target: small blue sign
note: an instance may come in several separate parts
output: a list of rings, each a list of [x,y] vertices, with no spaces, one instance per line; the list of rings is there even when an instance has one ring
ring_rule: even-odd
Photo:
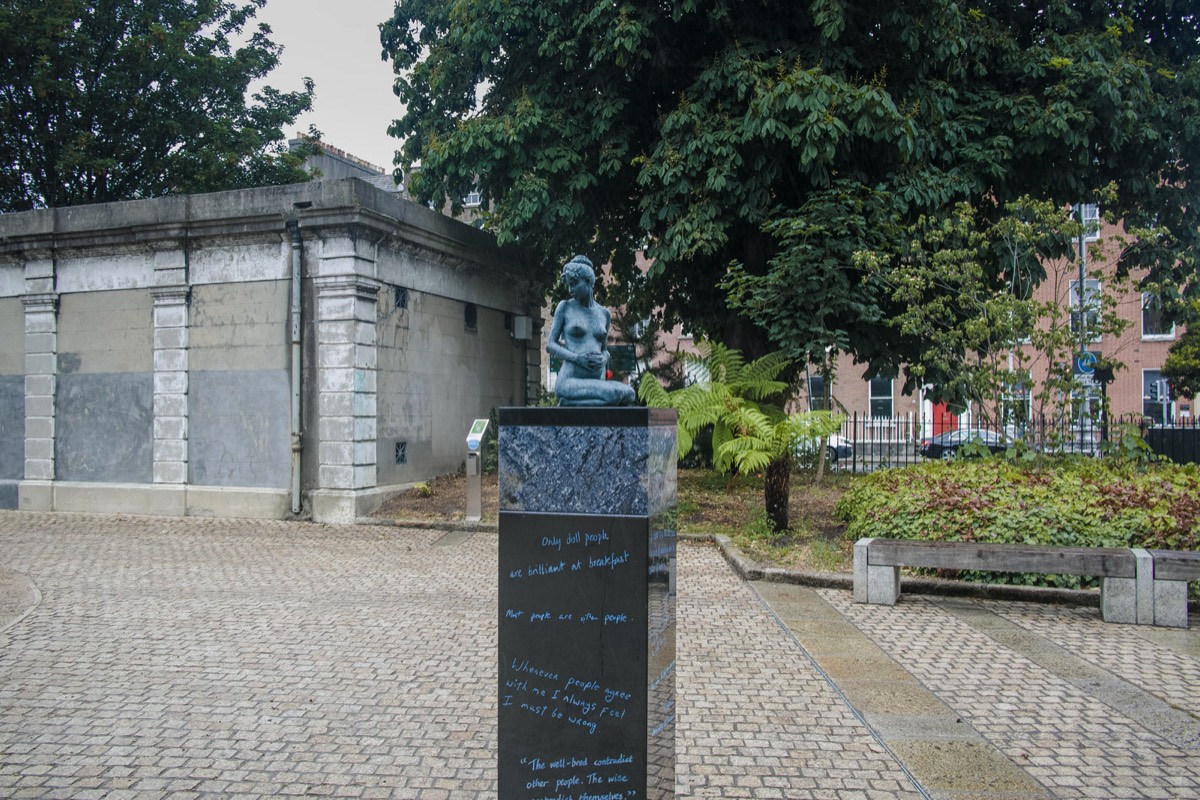
[[[1095,369],[1099,354],[1091,351],[1085,351],[1077,353],[1074,360],[1073,371],[1076,375],[1082,375],[1089,376],[1094,375]]]

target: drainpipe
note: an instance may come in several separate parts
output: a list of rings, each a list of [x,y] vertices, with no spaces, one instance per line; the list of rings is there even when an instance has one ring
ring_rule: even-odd
[[[291,338],[291,420],[290,424],[291,442],[291,512],[298,515],[301,508],[301,456],[302,450],[301,427],[301,335],[302,328],[301,311],[301,279],[302,245],[299,220],[292,219],[287,222],[291,240],[291,312],[290,316]]]

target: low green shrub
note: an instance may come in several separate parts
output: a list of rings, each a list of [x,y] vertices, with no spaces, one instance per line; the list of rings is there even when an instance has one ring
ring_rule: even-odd
[[[1124,460],[1074,458],[1028,464],[999,458],[930,462],[906,468],[882,471],[858,478],[840,500],[836,513],[848,523],[846,535],[852,539],[863,537],[1094,547],[1141,547],[1151,549],[1200,550],[1200,473],[1194,465],[1150,464]],[[963,575],[992,582],[1079,586],[1078,578],[1015,574]]]

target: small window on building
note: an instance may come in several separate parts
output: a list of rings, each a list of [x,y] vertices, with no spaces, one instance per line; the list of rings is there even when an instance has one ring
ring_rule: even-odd
[[[478,310],[476,305],[472,303],[465,304],[464,319],[464,324],[466,332],[477,332],[478,326]]]
[[[1165,316],[1161,306],[1161,300],[1155,295],[1148,293],[1142,293],[1142,338],[1150,339],[1170,340],[1175,338],[1175,326]]]
[[[1173,418],[1171,411],[1171,395],[1170,384],[1163,376],[1161,370],[1143,370],[1143,415],[1152,420],[1154,424],[1163,425]]]
[[[395,293],[395,308],[402,310],[407,309],[409,304],[409,289],[397,286],[394,287]]]
[[[467,208],[475,208],[482,205],[482,194],[476,190],[467,194],[463,199],[463,205]]]
[[[893,380],[885,378],[872,378],[869,382],[869,401],[871,417],[893,417]]]
[[[826,384],[825,377],[821,375],[810,375],[808,379],[809,407],[811,411],[824,410],[829,410],[826,399]]]
[[[1084,227],[1084,242],[1090,242],[1098,241],[1100,238],[1100,224],[1101,226],[1099,207],[1095,204],[1082,204],[1078,207],[1081,213],[1080,220]]]
[[[397,441],[395,444],[395,465],[406,465],[408,462],[407,447],[407,442],[401,441]]]
[[[1089,336],[1089,341],[1096,342],[1102,340],[1099,333],[1100,323],[1101,293],[1102,289],[1101,282],[1095,279],[1086,279],[1084,284],[1085,288],[1083,300],[1083,318],[1085,329],[1084,334]],[[1079,280],[1071,280],[1068,299],[1070,314],[1070,325],[1071,333],[1077,340],[1079,336],[1080,302],[1078,287]]]

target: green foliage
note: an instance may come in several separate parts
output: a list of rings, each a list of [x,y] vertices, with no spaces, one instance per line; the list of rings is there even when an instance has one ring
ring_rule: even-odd
[[[558,405],[557,398],[553,392],[544,389],[539,385],[536,390],[528,399],[526,405],[532,407],[554,407]]]
[[[664,330],[661,320],[654,317],[638,317],[631,313],[628,306],[623,305],[613,310],[611,324],[617,339],[633,347],[635,356],[634,377],[638,379],[642,373],[649,372],[655,375],[661,383],[671,388],[677,388],[683,385],[685,378],[683,372],[683,358],[681,353],[667,351],[663,336]]]
[[[956,457],[965,459],[978,458],[987,458],[992,456],[991,450],[984,443],[981,438],[977,437],[971,439],[956,450]]]
[[[308,80],[303,91],[287,93],[266,86],[246,102],[249,83],[266,76],[278,63],[281,48],[270,41],[268,26],[245,30],[266,0],[248,0],[243,4],[221,0],[145,0],[135,3],[118,0],[5,0],[0,10],[0,212],[302,181],[309,176],[300,168],[305,154],[287,153],[283,129],[311,107],[313,86]]]
[[[420,482],[413,485],[412,490],[415,495],[421,498],[430,498],[433,494],[432,488],[428,483]]]
[[[486,223],[505,242],[520,242],[552,265],[583,249],[613,261],[616,277],[642,297],[638,315],[660,304],[667,323],[684,318],[692,331],[738,346],[751,356],[782,348],[792,360],[818,359],[828,345],[844,348],[875,373],[889,374],[920,356],[929,341],[884,323],[905,307],[853,263],[854,252],[872,251],[894,272],[914,259],[906,229],[953,219],[964,201],[988,224],[1005,216],[1004,205],[1027,195],[1062,206],[1096,201],[1104,186],[1117,186],[1106,211],[1125,220],[1130,231],[1152,232],[1122,252],[1121,268],[1151,267],[1156,285],[1182,287],[1195,283],[1200,201],[1200,18],[1173,0],[1082,7],[1049,1],[1020,4],[782,2],[736,3],[731,0],[582,0],[399,0],[380,33],[404,111],[390,131],[403,140],[403,165],[422,164],[409,189],[422,200],[458,202],[475,185],[484,197]],[[992,290],[1008,285],[1000,253],[981,252],[978,280]],[[654,261],[648,276],[638,275],[632,253],[643,246]],[[1050,251],[1061,257],[1070,244],[1060,240]],[[933,262],[932,239],[917,239]],[[975,313],[972,307],[950,307],[947,314]]]
[[[813,538],[808,541],[809,555],[809,561],[812,569],[821,572],[836,572],[845,562],[844,555],[833,542],[819,538]]]
[[[1098,547],[1141,547],[1151,549],[1200,550],[1200,472],[1195,467],[1106,459],[1071,458],[1029,466],[997,458],[945,463],[935,462],[858,477],[839,502],[837,513],[848,522],[847,538],[870,536],[901,539]],[[989,581],[1037,583],[1041,575],[995,575]],[[1054,585],[1079,585],[1072,579],[1058,578]]]
[[[824,411],[789,414],[767,400],[782,396],[788,384],[777,379],[791,364],[781,353],[772,353],[747,363],[741,354],[720,344],[706,342],[700,345],[702,355],[688,359],[707,376],[707,380],[670,392],[666,391],[650,373],[645,374],[639,385],[638,395],[648,406],[676,408],[678,415],[678,445],[680,457],[686,458],[700,432],[712,429],[713,468],[724,474],[736,469],[743,474],[763,471],[768,475],[763,489],[766,512],[775,531],[788,528],[788,502],[792,452],[800,442],[814,440],[840,429],[842,418]]]
[[[1108,458],[1117,460],[1130,465],[1145,465],[1165,459],[1155,454],[1149,444],[1143,439],[1137,426],[1132,424],[1125,424],[1114,427],[1108,440],[1101,444],[1101,453]]]
[[[494,406],[489,413],[489,423],[482,440],[483,456],[481,463],[481,474],[496,474],[498,470],[499,459],[498,434],[499,430],[498,411]]]
[[[1196,324],[1186,330],[1171,347],[1162,371],[1164,376],[1170,381],[1174,392],[1180,395],[1192,398],[1200,397],[1200,324]]]
[[[899,309],[885,324],[900,336],[923,340],[922,349],[906,367],[908,391],[923,385],[932,400],[971,405],[995,426],[1024,424],[1029,407],[1024,401],[1004,402],[1015,396],[1028,397],[1038,417],[1054,421],[1053,429],[1074,416],[1077,395],[1071,357],[1083,346],[1071,322],[1078,318],[1077,306],[1069,302],[1072,283],[1079,278],[1079,252],[1055,255],[1078,240],[1084,228],[1069,208],[1025,197],[1005,205],[1002,217],[989,221],[968,204],[958,204],[952,215],[940,219],[922,218],[908,231],[909,243],[889,250],[900,253],[898,260],[867,250],[855,254],[854,261]],[[1098,267],[1099,251],[1091,255],[1088,277],[1099,279],[1104,290],[1098,297],[1088,293],[1087,338],[1117,337],[1131,324],[1118,314],[1115,285],[1120,286],[1119,277]],[[1045,300],[1034,299],[1034,287],[1040,283]],[[1122,365],[1109,358],[1106,365],[1117,369]],[[1035,385],[1030,375],[1045,376]]]
[[[783,393],[788,384],[776,379],[790,364],[780,353],[774,353],[747,363],[740,353],[715,343],[701,343],[702,356],[688,356],[689,360],[708,376],[707,380],[668,393],[651,374],[644,375],[638,389],[640,399],[651,407],[675,408],[678,413],[678,446],[681,459],[689,453],[698,434],[704,429],[712,428],[714,468],[725,474],[736,468],[741,473],[761,471],[774,462],[788,458],[798,441],[811,441],[840,429],[842,417],[825,412],[804,412],[788,415],[781,408],[766,401]]]
[[[772,526],[764,508],[759,508],[751,519],[744,525],[738,528],[733,538],[735,543],[739,545],[769,543],[777,539],[780,534]]]

